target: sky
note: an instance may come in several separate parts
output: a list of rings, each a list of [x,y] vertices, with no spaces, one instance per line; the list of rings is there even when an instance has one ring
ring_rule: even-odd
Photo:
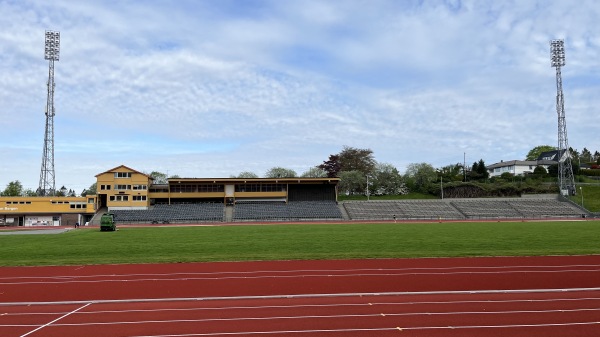
[[[550,66],[550,39],[565,39],[566,62],[562,75],[569,146],[579,150],[600,151],[599,119],[600,95],[600,2],[593,0],[567,1],[555,0],[447,1],[439,0],[175,0],[113,1],[59,0],[0,0],[0,175],[0,191],[11,181],[19,180],[25,189],[38,189],[43,150],[49,61],[44,59],[45,30],[60,31],[60,59],[55,64],[55,179],[57,189],[63,186],[78,193],[95,182],[95,175],[122,164],[145,173],[157,171],[182,177],[230,177],[247,170],[261,176],[274,167],[285,167],[301,174],[347,146],[372,150],[376,162],[394,165],[403,174],[410,163],[428,163],[437,168],[466,161],[468,166],[481,159],[487,164],[524,158],[535,145],[557,145],[556,70]]]

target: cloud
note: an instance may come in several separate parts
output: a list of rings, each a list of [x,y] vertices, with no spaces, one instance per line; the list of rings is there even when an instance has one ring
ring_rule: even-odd
[[[61,59],[56,64],[56,159],[57,183],[77,190],[89,187],[95,174],[123,163],[138,170],[170,172],[182,176],[227,176],[247,170],[262,174],[274,166],[290,167],[300,173],[340,151],[343,145],[372,149],[378,161],[394,164],[401,171],[412,162],[428,162],[437,167],[462,161],[465,152],[471,163],[482,158],[489,164],[501,160],[521,159],[535,145],[556,143],[555,74],[549,60],[549,39],[565,39],[568,65],[562,70],[570,144],[575,148],[599,149],[596,115],[600,42],[594,27],[600,16],[600,6],[594,1],[462,1],[221,1],[217,2],[177,1],[120,2],[59,0],[50,2],[30,1],[0,3],[3,27],[0,37],[0,117],[3,121],[0,133],[0,187],[17,178],[35,190],[41,159],[48,64],[43,58],[44,29],[61,31]]]

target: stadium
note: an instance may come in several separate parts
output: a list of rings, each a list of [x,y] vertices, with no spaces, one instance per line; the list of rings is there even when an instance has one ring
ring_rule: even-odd
[[[287,221],[424,220],[549,219],[570,219],[590,216],[589,212],[557,195],[526,196],[519,198],[367,201],[351,201],[339,202],[337,187],[340,178],[170,178],[166,184],[154,184],[151,176],[122,165],[96,175],[97,194],[83,197],[0,197],[0,218],[5,226],[27,227],[32,226],[72,226],[79,224],[98,225],[100,216],[107,211],[113,213],[117,222],[123,224],[229,223],[234,222]]]
[[[45,58],[49,63],[44,149],[37,196],[21,196],[17,193],[0,197],[0,337],[70,337],[299,336],[403,336],[420,337],[539,336],[598,336],[600,327],[600,239],[597,214],[584,209],[583,188],[597,182],[575,181],[566,136],[560,67],[564,66],[563,40],[551,40],[552,66],[557,68],[558,153],[565,158],[557,161],[557,193],[498,198],[445,198],[441,178],[439,199],[369,199],[367,178],[367,200],[346,200],[342,195],[343,178],[172,178],[161,180],[123,164],[95,174],[95,192],[80,196],[56,196],[54,162],[54,62],[59,60],[60,32],[46,31]],[[550,167],[543,154],[538,161],[504,161],[486,168],[496,177],[532,174],[537,166]],[[573,201],[578,191],[581,195],[581,205]],[[462,166],[465,184],[467,167],[465,161]]]

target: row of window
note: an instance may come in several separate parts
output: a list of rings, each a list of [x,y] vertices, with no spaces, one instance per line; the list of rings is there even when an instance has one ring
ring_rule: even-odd
[[[140,185],[142,184],[135,185],[115,184],[114,187],[115,190],[147,190],[147,185]],[[111,185],[100,185],[100,190],[111,190]]]
[[[114,178],[131,178],[132,174],[131,172],[114,172]]]
[[[238,192],[282,192],[286,190],[286,184],[273,184],[263,183],[265,184],[257,183],[254,184],[239,184],[235,186],[235,191]]]
[[[70,204],[70,207],[73,208],[85,208],[85,203],[72,202],[68,201],[60,201],[52,200],[51,203],[54,204]],[[31,201],[7,201],[6,204],[31,204]],[[91,198],[89,200],[90,203],[93,203],[95,199]],[[84,205],[84,207],[74,207],[74,205]]]
[[[220,184],[177,184],[175,185],[171,185],[171,193],[179,193],[184,192],[188,193],[201,192],[224,192],[224,185]]]
[[[113,196],[110,196],[110,201],[129,201],[129,196],[127,195],[117,195]],[[141,196],[135,195],[131,197],[133,201],[146,201],[147,199],[148,198],[144,195]]]
[[[504,166],[502,167],[498,167],[494,169],[494,172],[507,172],[514,171],[514,166]]]

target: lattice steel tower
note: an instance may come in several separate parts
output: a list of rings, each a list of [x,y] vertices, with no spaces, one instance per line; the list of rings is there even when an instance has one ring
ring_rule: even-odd
[[[43,154],[40,177],[38,192],[39,196],[49,195],[53,195],[55,191],[54,149],[54,118],[55,114],[54,101],[54,92],[55,88],[54,75],[54,61],[59,61],[60,49],[60,33],[55,31],[45,31],[45,59],[49,61],[49,72],[47,86],[47,102],[45,112],[46,118],[44,144]]]
[[[571,156],[568,143],[564,106],[564,100],[562,86],[561,67],[565,65],[565,53],[563,40],[550,40],[551,52],[551,66],[556,68],[556,83],[557,89],[556,108],[558,116],[558,148],[559,152],[558,175],[560,193],[563,195],[575,195],[576,191],[572,167]]]

